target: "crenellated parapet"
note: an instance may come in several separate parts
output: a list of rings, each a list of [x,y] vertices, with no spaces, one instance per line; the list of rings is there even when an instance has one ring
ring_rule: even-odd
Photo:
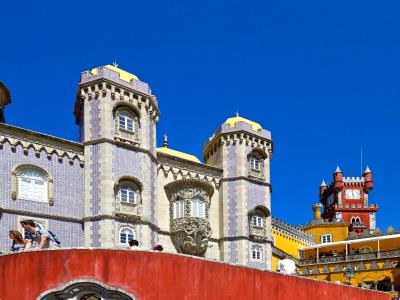
[[[315,243],[314,237],[310,234],[306,233],[305,231],[298,227],[296,227],[276,218],[272,217],[271,223],[273,228],[279,232],[285,233],[286,234],[294,238],[294,239],[301,240],[305,242],[310,245]]]
[[[23,150],[26,155],[31,148],[35,151],[35,155],[39,157],[43,151],[47,154],[48,159],[51,159],[55,154],[61,162],[65,156],[67,157],[71,165],[76,161],[83,167],[84,163],[84,157],[82,144],[62,139],[20,128],[4,124],[0,124],[0,148],[3,148],[3,145],[7,143],[11,146],[11,150],[14,151],[19,144],[23,149]]]
[[[125,80],[124,76],[121,76],[121,70],[112,66],[105,66],[81,73],[80,89],[79,89],[75,103],[74,114],[76,118],[76,123],[79,124],[80,122],[81,111],[85,100],[89,101],[110,96],[113,101],[121,101],[124,103],[132,105],[140,109],[144,107],[147,113],[155,123],[157,123],[160,112],[158,108],[158,102],[156,97],[151,94],[151,90],[148,84],[137,79],[137,76],[132,77],[129,82]]]

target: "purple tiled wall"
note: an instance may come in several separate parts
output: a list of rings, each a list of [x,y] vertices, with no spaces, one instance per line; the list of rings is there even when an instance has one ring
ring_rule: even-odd
[[[9,144],[5,143],[0,151],[0,188],[0,207],[37,213],[41,213],[76,218],[83,218],[84,208],[83,193],[83,176],[84,170],[80,165],[78,160],[74,160],[72,166],[66,157],[60,162],[54,153],[50,160],[43,150],[38,158],[31,147],[25,155],[22,146],[18,145],[13,153]],[[22,164],[31,164],[40,167],[50,174],[54,181],[54,205],[50,207],[49,203],[18,199],[15,200],[11,199],[11,187],[12,178],[11,173],[14,168]],[[66,245],[83,246],[83,232],[80,224],[76,223],[49,219],[49,225],[64,224],[57,233],[61,240],[65,241]],[[2,241],[1,247],[4,251],[4,236],[8,236],[8,230],[18,228],[17,219],[17,215],[2,214],[0,223],[3,224],[0,228],[0,241]],[[71,231],[75,236],[73,240],[69,237]]]

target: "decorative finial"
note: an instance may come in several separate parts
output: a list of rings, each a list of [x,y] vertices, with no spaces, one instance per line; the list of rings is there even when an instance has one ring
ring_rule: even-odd
[[[338,165],[337,166],[335,172],[336,173],[342,172]]]
[[[327,186],[324,180],[323,180],[320,186],[321,187],[326,187]]]
[[[239,117],[239,113],[237,109],[236,114],[235,112],[236,117]]]
[[[114,67],[118,67],[118,65],[116,61],[116,60],[115,58],[112,64]]]
[[[168,137],[165,133],[164,136],[163,147],[164,147],[168,148],[169,144],[168,143]]]

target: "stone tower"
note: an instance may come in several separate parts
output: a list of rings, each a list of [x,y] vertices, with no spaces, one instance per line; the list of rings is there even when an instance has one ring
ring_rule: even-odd
[[[79,129],[80,142],[84,145],[85,167],[84,183],[85,215],[84,219],[85,235],[85,247],[110,247],[118,245],[120,238],[133,239],[139,240],[141,245],[148,248],[156,238],[153,230],[155,226],[156,154],[156,126],[159,114],[158,106],[156,97],[152,95],[149,85],[139,80],[136,76],[111,65],[107,65],[81,73],[79,87],[74,112]]]
[[[335,220],[344,220],[349,226],[349,231],[359,234],[366,233],[373,233],[376,227],[376,213],[379,209],[378,205],[369,203],[369,193],[373,188],[372,171],[367,167],[361,177],[345,177],[338,166],[333,175],[333,182],[328,185],[323,181],[320,187],[320,202],[323,206],[324,210],[322,216],[325,219],[330,221]]]
[[[219,200],[221,208],[220,227],[221,236],[220,248],[223,261],[270,269],[271,265],[271,212],[270,195],[271,191],[270,178],[270,161],[273,148],[270,132],[264,129],[258,124],[241,117],[237,116],[228,119],[215,132],[204,145],[203,156],[206,164],[217,167],[223,170],[219,193]]]

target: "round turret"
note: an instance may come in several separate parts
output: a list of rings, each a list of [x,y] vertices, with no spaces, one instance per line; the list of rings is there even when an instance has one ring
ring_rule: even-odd
[[[321,211],[322,205],[323,204],[317,203],[312,206],[312,207],[314,214],[314,220],[320,220],[321,218]]]
[[[336,190],[342,189],[343,185],[343,174],[339,167],[340,166],[337,166],[335,171],[333,175],[334,179],[334,186]]]
[[[367,166],[363,174],[363,175],[365,182],[365,189],[368,193],[373,187],[373,182],[372,173],[368,166]]]
[[[323,180],[319,188],[319,192],[320,198],[321,200],[324,193],[327,188],[327,186],[324,180]]]

